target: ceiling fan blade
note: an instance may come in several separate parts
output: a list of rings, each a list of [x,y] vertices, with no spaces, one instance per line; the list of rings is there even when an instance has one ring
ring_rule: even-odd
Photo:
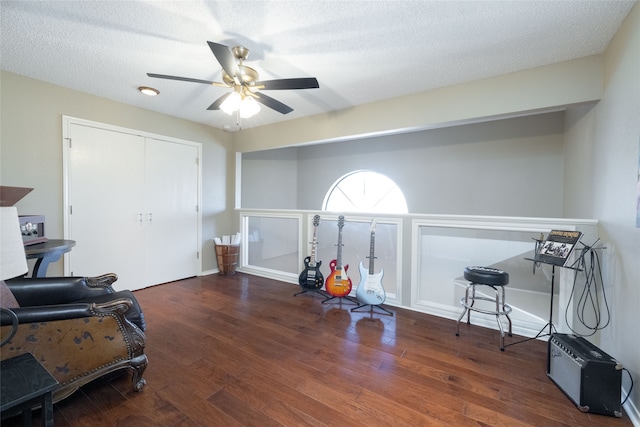
[[[259,81],[255,83],[255,86],[259,86],[262,90],[279,90],[300,89],[304,89],[319,88],[318,82],[316,78],[310,77],[312,78],[296,78],[282,79]]]
[[[227,46],[212,42],[208,41],[207,42],[214,55],[222,67],[225,72],[231,77],[239,84],[238,77],[240,73],[235,57]]]
[[[165,79],[182,81],[198,83],[207,84],[211,85],[217,83],[212,81],[206,80],[197,79],[185,77],[166,75],[159,74],[147,73],[148,76],[154,78],[158,78]]]
[[[208,107],[207,110],[219,110],[221,105],[227,98],[233,92],[229,92],[221,96]]]
[[[268,107],[283,114],[287,114],[293,111],[293,109],[279,101],[276,100],[262,93],[258,93],[260,94],[255,94],[254,98],[259,102]]]

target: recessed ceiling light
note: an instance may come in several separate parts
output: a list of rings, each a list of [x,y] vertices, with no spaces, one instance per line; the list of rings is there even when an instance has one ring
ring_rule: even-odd
[[[139,91],[144,94],[150,96],[155,96],[159,94],[160,93],[159,90],[158,90],[154,88],[143,86],[142,86],[138,88]]]

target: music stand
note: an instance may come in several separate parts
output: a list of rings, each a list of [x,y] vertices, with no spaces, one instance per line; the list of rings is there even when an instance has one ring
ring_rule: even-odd
[[[565,265],[575,246],[583,234],[578,231],[566,231],[552,230],[549,234],[546,240],[536,239],[534,258],[523,258],[533,262],[533,269],[534,273],[537,266],[542,263],[552,265],[550,306],[549,315],[549,320],[534,337],[528,338],[515,342],[504,345],[506,347],[546,336],[551,336],[556,329],[553,323],[553,307],[555,287],[555,270],[556,266],[569,269],[576,271],[583,271],[575,266],[583,255],[582,255],[573,263],[569,266]],[[559,250],[561,247],[562,251],[555,253],[554,250]],[[547,328],[548,332],[544,333]]]

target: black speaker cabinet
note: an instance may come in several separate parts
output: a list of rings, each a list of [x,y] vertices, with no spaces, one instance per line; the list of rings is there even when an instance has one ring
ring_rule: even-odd
[[[581,411],[619,417],[622,417],[621,398],[622,365],[610,356],[583,338],[574,335],[553,333],[548,344],[548,363],[547,373],[550,378]]]

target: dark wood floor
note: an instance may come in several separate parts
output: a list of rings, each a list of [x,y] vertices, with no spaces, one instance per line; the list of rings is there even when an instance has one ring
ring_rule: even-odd
[[[350,304],[322,304],[320,298],[308,294],[292,297],[298,286],[241,274],[230,276],[206,276],[135,291],[146,314],[149,366],[145,374],[147,385],[141,393],[131,391],[129,372],[93,382],[53,408],[56,426],[255,426],[432,426],[630,426],[629,417],[617,418],[580,412],[546,376],[546,342],[530,341],[499,351],[497,331],[462,325],[460,338],[454,335],[455,322],[407,310],[391,308],[394,317],[350,312]],[[15,417],[1,424],[6,427],[20,424]]]

